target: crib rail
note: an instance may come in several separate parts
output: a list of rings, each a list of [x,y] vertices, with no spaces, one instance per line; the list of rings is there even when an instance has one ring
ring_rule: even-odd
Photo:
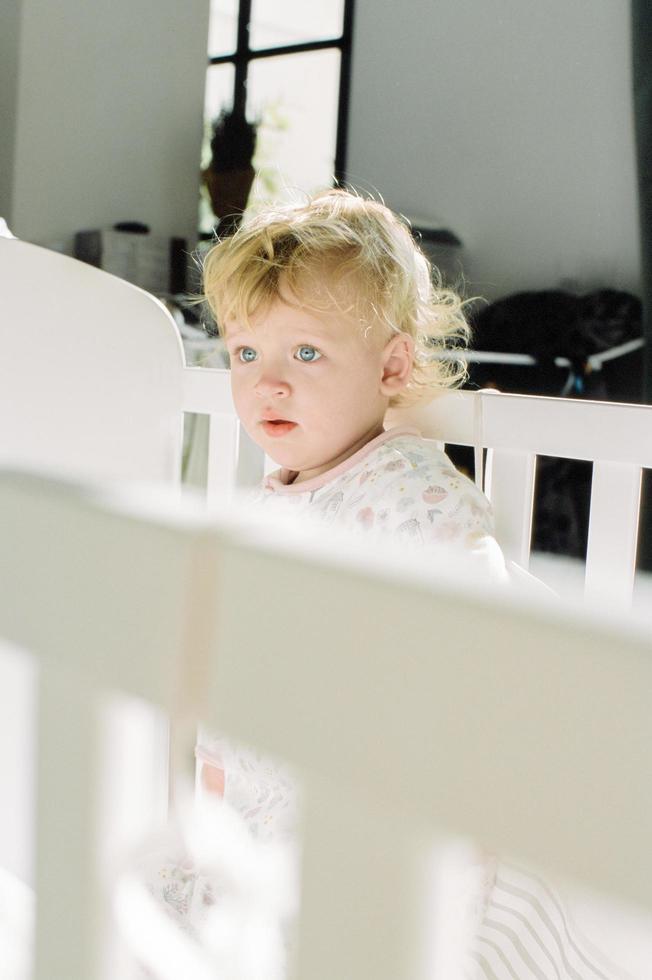
[[[629,463],[652,469],[652,406],[527,395],[508,394],[491,390],[477,392],[457,391],[444,394],[429,404],[392,412],[389,417],[392,425],[408,421],[418,426],[426,437],[443,439],[450,443],[472,446],[478,441],[497,450],[563,457],[583,460]]]
[[[36,980],[60,976],[88,980],[98,977],[109,912],[98,854],[116,846],[117,828],[97,806],[105,775],[96,738],[101,694],[113,688],[157,703],[180,722],[198,719],[293,763],[304,773],[306,812],[299,977],[324,980],[341,975],[389,980],[414,980],[423,975],[427,891],[416,870],[431,834],[453,832],[479,836],[482,845],[567,875],[652,909],[652,856],[648,844],[652,797],[649,767],[652,733],[648,693],[652,684],[652,636],[632,622],[555,604],[546,608],[493,592],[424,560],[417,568],[376,552],[343,552],[340,543],[298,529],[294,536],[268,528],[253,536],[245,524],[202,516],[177,502],[101,495],[22,475],[0,475],[0,534],[15,562],[0,565],[0,635],[31,651],[41,663],[38,954]],[[459,623],[474,623],[472,641]]]
[[[642,468],[652,468],[652,406],[645,406],[484,392],[455,391],[443,395],[427,405],[388,413],[387,425],[415,424],[425,436],[446,444],[464,445],[487,450],[481,482],[493,505],[498,539],[507,557],[526,568],[529,564],[537,455],[555,456],[594,462],[585,575],[585,596],[592,601],[605,599],[627,606],[631,601],[635,572]],[[201,412],[211,416],[207,495],[211,501],[238,482],[238,427],[228,389],[228,370],[192,368],[184,371],[184,409]],[[257,467],[262,474],[264,463],[261,453]]]

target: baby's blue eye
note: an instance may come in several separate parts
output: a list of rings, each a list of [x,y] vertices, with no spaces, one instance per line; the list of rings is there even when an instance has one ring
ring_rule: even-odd
[[[245,363],[249,363],[253,361],[257,358],[257,353],[253,348],[249,347],[241,347],[238,352],[238,356],[240,361]]]
[[[322,357],[321,353],[314,348],[315,347],[305,345],[298,348],[295,356],[300,360],[307,363],[315,361]]]

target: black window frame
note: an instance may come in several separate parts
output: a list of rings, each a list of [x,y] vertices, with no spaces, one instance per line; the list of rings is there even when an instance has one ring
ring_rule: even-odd
[[[337,129],[334,167],[334,179],[336,184],[345,184],[348,140],[349,100],[350,94],[353,34],[354,0],[344,0],[342,32],[338,37],[258,49],[252,49],[249,45],[249,27],[251,16],[252,0],[239,0],[236,50],[231,54],[208,57],[208,67],[230,63],[235,67],[233,112],[245,116],[246,107],[249,64],[257,59],[314,51],[335,49],[340,51],[340,74],[338,98]]]

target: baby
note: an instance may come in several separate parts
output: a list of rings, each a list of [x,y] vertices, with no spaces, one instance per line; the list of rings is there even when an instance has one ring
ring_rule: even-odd
[[[504,561],[494,539],[490,504],[473,483],[457,471],[445,454],[411,428],[384,429],[386,409],[428,400],[465,378],[464,361],[438,358],[441,351],[466,342],[468,331],[459,296],[432,280],[431,269],[405,223],[383,205],[337,189],[317,196],[304,206],[269,210],[214,247],[205,263],[205,290],[230,356],[232,387],[236,410],[249,436],[282,468],[267,478],[255,500],[274,512],[311,517],[351,531],[371,533],[441,550],[454,544],[482,562],[488,575],[505,576]]]
[[[433,280],[432,269],[404,222],[384,205],[342,190],[329,190],[300,206],[278,207],[263,213],[214,246],[204,264],[204,289],[230,357],[232,391],[237,412],[249,436],[280,466],[249,499],[270,514],[313,519],[353,533],[400,540],[412,547],[464,551],[489,577],[506,577],[504,559],[494,537],[489,501],[437,446],[410,427],[384,429],[386,410],[432,398],[465,378],[464,360],[439,359],[437,353],[466,343],[469,331],[458,295]],[[244,815],[257,836],[289,832],[294,821],[291,790],[276,793],[282,776],[277,769],[270,784],[265,761],[244,755],[218,739],[203,739],[197,750],[204,788],[228,799]]]
[[[268,210],[213,247],[205,262],[205,292],[230,355],[232,388],[236,409],[249,436],[279,465],[252,499],[270,513],[312,518],[355,534],[372,534],[440,554],[454,547],[493,580],[508,581],[504,559],[494,537],[490,503],[471,481],[457,470],[445,454],[411,427],[385,429],[386,410],[431,398],[465,378],[464,362],[436,356],[466,342],[469,333],[459,296],[439,283],[405,223],[382,204],[339,190],[330,190],[301,205]],[[481,912],[469,977],[612,977],[608,967],[582,948],[581,938],[571,933],[560,903],[548,886],[524,872],[488,861],[475,901]],[[256,837],[263,840],[291,839],[296,832],[295,791],[291,775],[269,760],[217,737],[204,736],[197,750],[203,789],[230,802]]]

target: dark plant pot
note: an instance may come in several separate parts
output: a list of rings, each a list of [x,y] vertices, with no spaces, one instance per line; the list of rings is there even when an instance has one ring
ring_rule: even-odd
[[[216,172],[209,168],[205,169],[202,173],[203,182],[207,188],[210,197],[212,209],[219,221],[233,226],[234,231],[239,224],[244,210],[245,210],[255,175],[254,167],[250,166],[244,169],[221,172]]]

